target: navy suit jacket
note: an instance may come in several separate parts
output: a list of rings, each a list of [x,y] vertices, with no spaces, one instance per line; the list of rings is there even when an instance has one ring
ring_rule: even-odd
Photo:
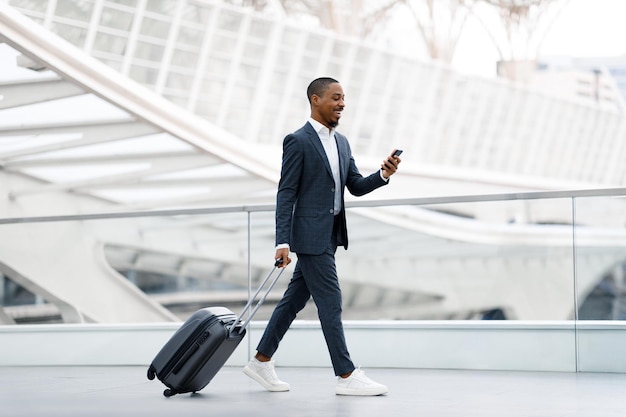
[[[283,152],[281,174],[277,195],[276,222],[276,244],[288,243],[292,252],[311,255],[319,255],[328,247],[333,232],[334,218],[333,210],[335,185],[331,169],[325,151],[317,133],[308,121],[302,128],[286,136],[283,142]],[[361,175],[355,164],[347,138],[335,131],[338,152],[341,180],[341,194],[342,208],[339,219],[343,246],[347,249],[348,243],[345,213],[343,209],[345,187],[355,196],[362,196],[386,184],[378,170],[365,178]]]

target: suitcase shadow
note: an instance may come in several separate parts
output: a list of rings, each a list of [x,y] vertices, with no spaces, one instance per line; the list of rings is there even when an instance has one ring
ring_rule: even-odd
[[[196,392],[188,394],[190,395],[187,396],[192,399],[207,399],[213,397],[215,397],[215,395],[211,395],[206,393]]]

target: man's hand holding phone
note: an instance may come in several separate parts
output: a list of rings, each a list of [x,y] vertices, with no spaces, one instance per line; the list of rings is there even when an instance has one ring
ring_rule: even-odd
[[[398,166],[401,161],[399,157],[402,152],[404,152],[400,149],[394,149],[391,155],[386,158],[381,165],[382,174],[385,179],[387,179],[397,171]]]

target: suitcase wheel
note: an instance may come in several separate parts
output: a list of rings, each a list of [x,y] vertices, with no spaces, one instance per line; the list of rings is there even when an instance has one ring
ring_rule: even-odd
[[[155,371],[153,367],[151,366],[150,366],[147,372],[147,377],[149,380],[153,380],[155,377]]]
[[[176,392],[168,388],[164,390],[163,395],[168,398],[172,396],[176,395]]]

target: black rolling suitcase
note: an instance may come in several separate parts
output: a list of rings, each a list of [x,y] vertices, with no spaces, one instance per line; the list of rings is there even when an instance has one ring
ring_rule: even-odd
[[[167,397],[181,393],[194,392],[201,390],[209,383],[229,358],[246,334],[246,327],[278,280],[285,269],[281,268],[279,273],[272,279],[269,286],[245,321],[241,320],[252,305],[259,294],[276,270],[280,261],[277,261],[273,268],[263,281],[255,293],[248,302],[239,316],[235,315],[232,311],[224,307],[209,307],[198,310],[186,320],[159,352],[151,363],[147,373],[148,379],[152,380],[156,377],[168,387],[163,393]]]

